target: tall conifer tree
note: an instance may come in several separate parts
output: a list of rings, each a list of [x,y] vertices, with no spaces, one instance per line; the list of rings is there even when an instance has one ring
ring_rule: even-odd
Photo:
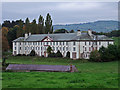
[[[45,26],[45,33],[49,33],[47,32],[52,33],[53,31],[52,23],[51,16],[49,14],[49,12],[46,17]]]
[[[30,31],[30,22],[28,18],[26,18],[25,23],[25,33],[29,33]]]
[[[38,32],[36,21],[36,19],[34,19],[31,24],[30,32],[33,34],[37,34]]]
[[[38,24],[38,33],[42,34],[45,33],[44,30],[44,20],[43,16],[40,15],[39,17]]]

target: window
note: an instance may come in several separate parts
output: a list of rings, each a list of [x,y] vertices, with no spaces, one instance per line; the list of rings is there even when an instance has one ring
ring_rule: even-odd
[[[73,51],[76,51],[76,49],[77,48],[73,47]]]
[[[85,44],[86,46],[86,41]]]
[[[21,51],[21,46],[20,49]]]
[[[87,48],[85,46],[85,51],[87,51]]]
[[[61,46],[61,41],[60,44]]]
[[[68,51],[68,47],[66,47],[67,52]]]
[[[42,46],[41,49],[42,51]]]
[[[16,46],[16,41],[15,44]]]
[[[62,50],[61,46],[60,49],[61,50]]]
[[[25,49],[26,51],[26,46]]]
[[[58,51],[58,47],[56,47],[56,51]]]
[[[58,42],[56,42],[56,45],[58,45]]]
[[[89,42],[89,45],[91,45],[91,42]]]
[[[16,51],[16,46],[15,49]]]
[[[109,46],[109,42],[108,40],[108,44]]]
[[[95,45],[97,45],[97,42],[95,42]]]
[[[53,42],[53,45],[55,45],[55,42]]]
[[[47,41],[47,46],[49,44]]]
[[[101,45],[101,42],[99,40],[99,45]]]
[[[64,41],[63,44],[64,46]]]
[[[89,51],[91,51],[91,47],[89,47]]]
[[[77,43],[73,42],[73,46],[74,45]]]
[[[21,46],[21,43],[20,44]]]
[[[68,42],[66,42],[66,45],[68,45]]]
[[[63,47],[63,52],[65,49],[65,47]]]
[[[50,45],[52,45],[52,42],[50,42]]]

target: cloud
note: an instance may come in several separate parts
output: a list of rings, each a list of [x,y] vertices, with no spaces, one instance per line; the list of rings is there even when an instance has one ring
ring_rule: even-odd
[[[100,7],[100,4],[98,3],[61,3],[63,4],[59,4],[57,8],[60,10],[68,10],[66,11],[71,10],[85,10],[94,9]]]
[[[103,19],[102,20],[112,19],[110,20],[117,20],[117,14],[118,4],[116,3],[110,2],[112,3],[108,3],[102,2],[104,3],[98,2],[23,2],[15,3],[4,2],[2,6],[2,12],[3,20],[9,19],[11,20],[20,19],[25,19],[26,17],[30,18],[31,22],[34,19],[38,19],[39,15],[41,15],[45,18],[47,13],[50,13],[51,17],[52,15],[53,22],[54,24],[63,23],[75,23],[86,22],[99,20]]]

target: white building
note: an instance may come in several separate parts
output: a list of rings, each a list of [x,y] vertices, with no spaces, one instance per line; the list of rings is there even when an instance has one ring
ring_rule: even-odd
[[[93,35],[91,30],[89,30],[85,33],[82,33],[79,29],[76,33],[72,33],[56,34],[37,34],[31,35],[31,33],[27,34],[25,34],[25,37],[20,37],[17,39],[13,41],[13,55],[22,54],[28,54],[33,50],[40,56],[44,55],[46,57],[48,56],[47,51],[47,47],[50,45],[55,53],[59,50],[65,58],[66,56],[66,54],[69,50],[70,54],[70,58],[77,59],[82,58],[89,59],[90,52],[94,50],[99,50],[99,48],[103,46],[106,47],[110,44],[113,44],[114,42],[113,40],[109,38],[104,35]]]

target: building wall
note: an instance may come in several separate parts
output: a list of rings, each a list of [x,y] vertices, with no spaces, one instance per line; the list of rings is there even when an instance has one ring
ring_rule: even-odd
[[[47,51],[47,47],[50,45],[54,51],[55,54],[59,49],[62,54],[64,58],[69,50],[70,53],[70,58],[77,57],[73,59],[77,59],[82,58],[89,59],[89,56],[91,51],[97,49],[95,50],[99,50],[102,46],[106,47],[110,44],[114,44],[113,41],[95,41],[97,42],[89,41],[73,41],[67,42],[63,41],[65,42],[13,42],[13,55],[22,54],[30,54],[30,52],[34,49],[36,53],[40,56],[45,55],[46,50]],[[48,56],[47,52],[46,54],[46,56]]]

